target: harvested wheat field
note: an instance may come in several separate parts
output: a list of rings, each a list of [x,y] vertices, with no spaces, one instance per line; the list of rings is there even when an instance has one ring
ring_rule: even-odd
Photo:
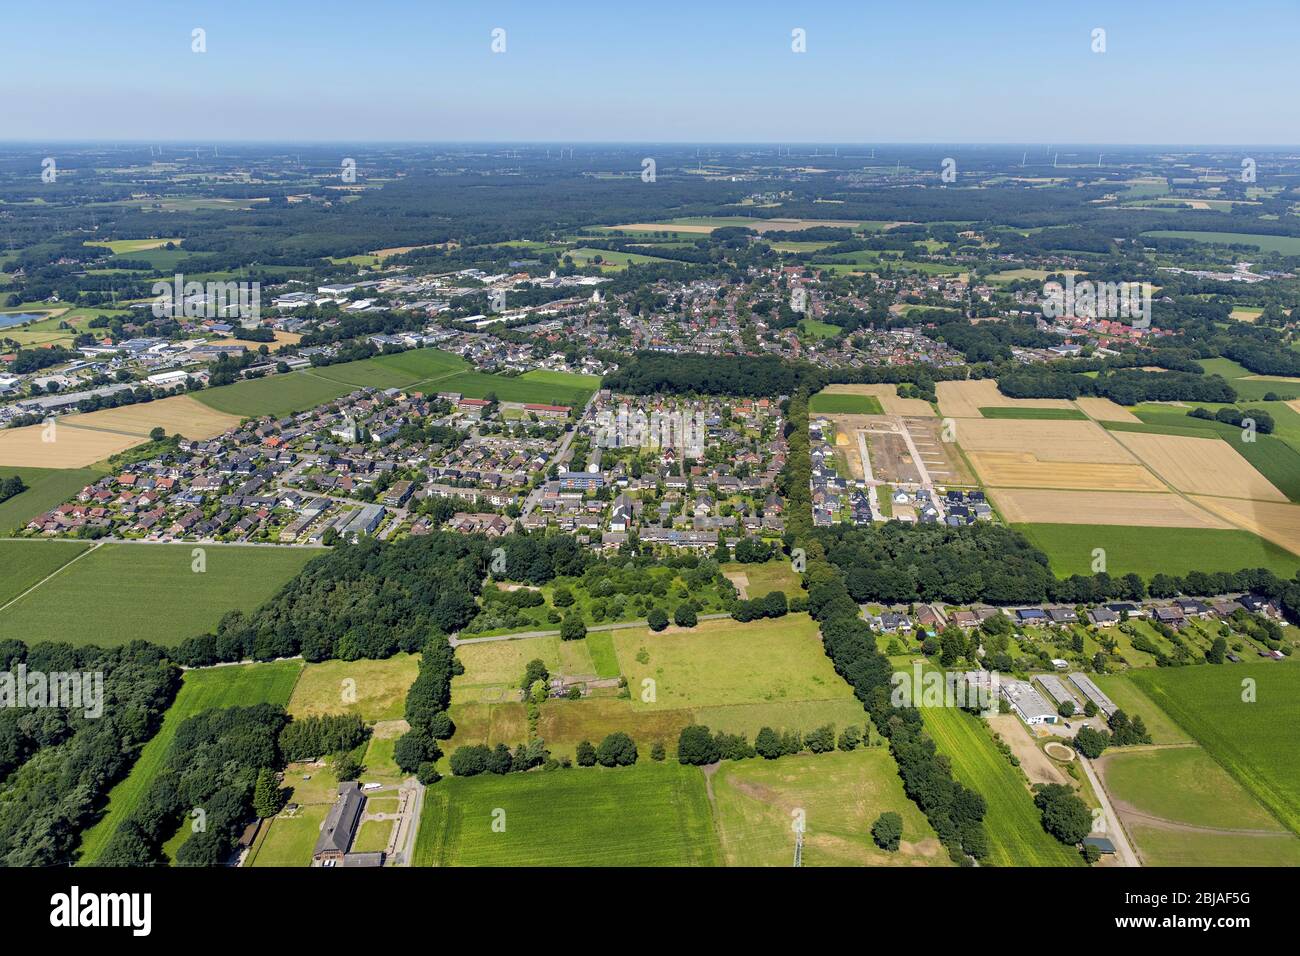
[[[145,438],[112,432],[73,427],[57,419],[52,426],[34,425],[0,431],[0,465],[57,469],[84,467],[142,442]],[[46,429],[52,427],[53,441],[43,441]]]
[[[145,438],[154,427],[162,427],[168,435],[179,433],[190,439],[205,439],[221,434],[240,423],[239,417],[217,411],[186,395],[182,395],[117,408],[66,416],[66,425],[87,429],[91,428],[122,433]]]
[[[1300,504],[1250,501],[1203,496],[1196,496],[1193,500],[1220,515],[1232,523],[1296,554],[1300,554]]]
[[[1041,461],[1135,464],[1137,460],[1104,429],[1094,422],[1084,420],[964,419],[954,423],[956,441],[966,452],[1013,452],[1032,455]]]
[[[897,386],[890,384],[831,384],[822,391],[832,394],[844,394],[867,395],[875,397],[879,400],[886,414],[892,415],[926,417],[934,417],[935,413],[929,402],[921,399],[900,398],[897,393]]]
[[[990,491],[990,496],[1006,522],[1013,524],[1038,523],[1201,528],[1227,530],[1235,526],[1196,506],[1181,496],[1167,493],[1130,493],[1118,492],[996,489]]]
[[[1141,424],[1141,420],[1126,408],[1106,398],[1088,397],[1081,397],[1075,401],[1079,408],[1091,418],[1102,421],[1132,423]]]
[[[981,407],[1007,407],[1075,409],[1074,403],[1063,399],[1014,399],[1004,396],[999,390],[995,381],[991,379],[937,382],[936,390],[941,414],[945,417],[958,418],[981,418]]]
[[[1000,452],[970,452],[967,456],[983,481],[989,487],[1093,490],[1100,489],[1115,492],[1161,492],[1166,490],[1164,484],[1147,469],[1136,463],[1129,464],[1046,461],[1028,453]]]
[[[1130,432],[1114,432],[1115,437],[1166,481],[1180,491],[1193,494],[1283,502],[1289,500],[1226,441],[1216,438],[1204,438]]]

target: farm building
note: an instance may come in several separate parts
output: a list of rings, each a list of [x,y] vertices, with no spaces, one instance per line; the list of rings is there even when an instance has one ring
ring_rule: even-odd
[[[1070,681],[1086,698],[1094,703],[1107,720],[1118,708],[1110,699],[1088,676],[1080,672],[1074,672],[1069,675]]]
[[[1003,681],[1000,692],[1019,716],[1029,725],[1046,724],[1056,724],[1059,719],[1058,713],[1028,682],[1017,680]]]
[[[349,850],[361,821],[365,809],[366,799],[359,784],[353,781],[340,784],[337,797],[326,817],[312,855],[313,863],[325,866],[362,867],[383,866],[384,852],[350,853]]]
[[[1058,677],[1054,675],[1047,674],[1038,676],[1038,682],[1055,704],[1059,706],[1068,702],[1079,707],[1073,696]]]

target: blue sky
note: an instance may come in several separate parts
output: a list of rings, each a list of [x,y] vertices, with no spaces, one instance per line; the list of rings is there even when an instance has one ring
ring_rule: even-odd
[[[1058,0],[929,0],[925,2],[611,2],[582,4],[440,0],[258,0],[126,0],[64,0],[56,5],[13,2],[6,11],[0,137],[7,140],[550,141],[560,142],[967,143],[1007,142],[1237,144],[1300,143],[1295,46],[1300,19],[1296,1],[1065,3]],[[191,53],[191,30],[206,30],[207,53]],[[806,30],[807,53],[791,52],[792,29]],[[491,53],[491,30],[505,29],[506,53]],[[1092,30],[1106,29],[1106,53],[1092,53]]]

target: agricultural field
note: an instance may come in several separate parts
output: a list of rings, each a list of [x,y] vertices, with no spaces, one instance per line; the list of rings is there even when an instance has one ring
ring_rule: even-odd
[[[1028,488],[999,488],[990,490],[989,495],[1005,522],[1016,525],[1055,524],[1093,527],[1110,526],[1159,528],[1172,527],[1229,530],[1234,524],[1216,516],[1188,499],[1172,493],[1096,491],[1075,491]],[[1087,537],[1087,531],[1081,530],[1069,536],[1071,541]]]
[[[306,665],[286,709],[294,718],[343,713],[359,715],[366,722],[402,719],[404,713],[406,695],[418,672],[419,655],[400,653],[384,660],[332,660]]]
[[[214,707],[248,706],[256,703],[288,704],[303,665],[300,661],[273,662],[186,671],[181,688],[164,718],[158,733],[144,746],[129,775],[111,790],[105,816],[93,827],[83,834],[80,851],[80,865],[94,864],[103,852],[117,827],[128,818],[145,794],[162,765],[177,729],[186,719]]]
[[[455,652],[465,672],[454,677],[452,682],[453,702],[493,702],[517,697],[521,680],[529,661],[540,658],[553,675],[590,675],[596,671],[585,641],[563,641],[557,635],[531,638],[460,644]]]
[[[1088,417],[1081,411],[1071,408],[1054,408],[1003,406],[990,406],[979,409],[981,416],[988,419],[1051,420],[1084,420]]]
[[[162,427],[168,436],[178,434],[191,439],[205,439],[217,436],[238,425],[241,420],[236,416],[220,412],[187,395],[178,395],[152,401],[86,413],[69,415],[59,419],[58,424],[77,428],[98,430],[143,438],[147,438],[154,427]]]
[[[1180,576],[1192,571],[1235,571],[1247,568],[1267,567],[1283,579],[1292,578],[1300,567],[1300,557],[1246,531],[1206,528],[1036,523],[1012,525],[1049,557],[1053,571],[1060,577],[1093,574],[1094,548],[1105,550],[1106,569],[1113,577],[1135,572],[1148,581],[1156,572]]]
[[[1074,848],[1063,845],[1043,830],[1039,812],[1033,803],[1026,779],[995,747],[988,728],[977,725],[978,718],[952,707],[925,707],[923,711],[926,731],[934,740],[940,752],[949,758],[956,778],[982,795],[988,804],[984,824],[988,836],[990,852],[987,863],[999,866],[1060,866],[1081,865],[1081,858]]]
[[[886,747],[880,746],[847,752],[787,757],[771,761],[759,759],[722,762],[712,779],[716,820],[723,862],[731,866],[790,866],[796,842],[792,826],[792,813],[797,807],[807,814],[802,863],[807,866],[950,865],[948,857],[923,814],[906,796],[895,764]],[[903,820],[903,838],[899,851],[892,853],[878,849],[869,834],[876,817],[887,811],[897,812]]]
[[[434,392],[457,392],[468,398],[485,398],[492,394],[501,402],[553,404],[582,408],[599,385],[598,381],[593,384],[593,376],[534,370],[515,377],[496,375],[475,371],[465,371],[438,381],[423,391]]]
[[[883,408],[884,413],[892,415],[923,417],[935,417],[935,412],[929,402],[922,399],[912,398],[903,398],[898,395],[898,386],[891,384],[832,384],[823,389],[818,396],[848,395],[868,396],[874,398]]]
[[[1275,487],[1227,442],[1215,439],[1121,431],[1115,431],[1117,439],[1158,475],[1176,489],[1185,493],[1268,501],[1287,501],[1287,497]]]
[[[626,769],[584,768],[513,775],[445,779],[427,790],[413,859],[416,866],[710,866],[718,864],[720,856],[702,770],[673,763],[656,764],[648,761]],[[504,810],[504,832],[494,832],[493,821],[499,818]]]
[[[217,411],[242,418],[250,418],[268,415],[279,417],[303,411],[338,398],[354,390],[351,386],[319,376],[308,370],[283,373],[201,390],[193,395],[197,400]]]
[[[1229,245],[1249,245],[1266,252],[1278,252],[1284,255],[1300,255],[1300,238],[1284,236],[1223,232],[1201,231],[1157,230],[1142,233],[1143,236],[1186,239],[1208,244]]]
[[[27,486],[26,490],[0,504],[0,535],[7,534],[25,525],[30,519],[74,497],[81,489],[102,477],[102,471],[88,468],[56,469],[0,466],[0,479],[9,477],[15,474],[20,475]]]
[[[603,271],[621,271],[631,265],[640,265],[650,263],[662,263],[671,261],[656,256],[604,249],[579,247],[564,250],[563,256],[578,266],[597,266]]]
[[[192,545],[102,544],[0,612],[0,627],[29,641],[53,640],[79,644],[115,645],[142,638],[168,647],[214,628],[224,614],[237,608],[248,612],[263,603],[318,553],[313,549],[204,545],[206,571],[197,574],[192,568]]]
[[[1012,399],[1002,395],[995,381],[988,379],[939,382],[935,385],[941,416],[953,418],[982,418],[981,409],[999,406],[1026,408],[1073,408],[1072,402],[1061,399]]]
[[[42,424],[0,430],[0,467],[56,469],[82,469],[144,441],[139,436],[72,426],[56,418],[52,427]]]
[[[1300,669],[1292,660],[1280,663],[1248,663],[1237,665],[1153,669],[1133,672],[1129,679],[1198,742],[1216,762],[1291,831],[1300,835],[1300,761],[1296,761],[1292,736],[1285,731],[1300,719]],[[1247,677],[1254,684],[1242,686]],[[1253,687],[1253,699],[1245,692]]]
[[[879,415],[884,414],[884,410],[879,399],[872,395],[837,393],[829,393],[823,391],[811,397],[808,405],[810,414],[834,414]]]
[[[0,540],[0,608],[86,551],[89,545],[83,542],[48,540]]]
[[[1213,511],[1220,516],[1243,528],[1247,528],[1269,541],[1292,552],[1300,553],[1300,505],[1245,501],[1206,497],[1195,498],[1197,503]]]

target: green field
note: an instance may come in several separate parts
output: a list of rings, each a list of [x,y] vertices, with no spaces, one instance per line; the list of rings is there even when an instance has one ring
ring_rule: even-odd
[[[1168,820],[1200,826],[1224,829],[1235,828],[1280,830],[1277,821],[1198,746],[1139,750],[1112,749],[1103,757],[1106,786],[1112,796],[1149,814]]]
[[[426,791],[413,862],[419,866],[713,866],[720,860],[702,771],[674,763],[655,764],[647,761],[627,769],[587,768],[468,778],[446,778]],[[494,832],[493,821],[500,818],[504,810],[504,832]]]
[[[990,849],[986,864],[1001,866],[1058,866],[1081,865],[1082,859],[1075,849],[1059,842],[1042,828],[1040,813],[1034,805],[1025,777],[995,747],[988,729],[977,725],[978,718],[953,707],[927,707],[922,709],[927,733],[934,739],[940,753],[949,758],[956,779],[981,794],[988,806],[984,822]]]
[[[144,746],[129,775],[110,791],[106,815],[82,836],[79,859],[82,865],[95,863],[106,847],[114,831],[134,811],[160,769],[178,727],[187,719],[205,710],[217,707],[246,706],[258,703],[287,704],[303,666],[299,660],[264,663],[188,671],[177,697],[167,712],[158,733]]]
[[[0,540],[0,606],[4,605],[85,551],[90,546],[84,542],[49,540],[23,540]]]
[[[357,714],[367,722],[401,719],[404,715],[406,695],[418,672],[419,655],[400,653],[384,660],[361,659],[356,661],[332,660],[306,665],[286,709],[294,718],[339,713]]]
[[[1232,776],[1294,833],[1300,833],[1300,761],[1296,760],[1293,731],[1300,719],[1300,667],[1289,661],[1282,663],[1251,663],[1236,665],[1152,669],[1131,673],[1131,680],[1200,744]],[[1243,684],[1247,678],[1254,682],[1255,700],[1245,702]]]
[[[1070,408],[1048,408],[1009,406],[995,406],[979,408],[981,416],[988,419],[1053,420],[1086,420],[1087,416],[1081,410]]]
[[[1294,237],[1224,232],[1200,231],[1158,230],[1142,233],[1142,235],[1163,238],[1180,238],[1210,244],[1252,245],[1266,252],[1278,252],[1284,255],[1300,255],[1300,238]]]
[[[832,393],[820,392],[809,399],[809,412],[815,414],[863,414],[878,415],[883,414],[883,408],[878,398],[871,395],[860,395],[841,393]]]
[[[214,628],[224,614],[235,609],[251,611],[268,599],[318,553],[315,549],[205,545],[206,572],[192,571],[192,545],[118,544],[103,544],[0,613],[0,628],[29,642],[52,640],[80,644],[114,645],[142,638],[168,647]]]
[[[620,673],[619,665],[613,642],[612,632],[608,631],[589,632],[585,640],[596,675],[601,678],[617,677]]]
[[[1194,742],[1191,737],[1151,701],[1129,678],[1128,674],[1093,674],[1092,678],[1117,706],[1131,716],[1140,715],[1146,725],[1154,745],[1168,745],[1189,744]],[[1117,629],[1112,629],[1112,635],[1119,636]]]
[[[458,392],[464,397],[481,399],[493,394],[501,402],[553,404],[582,408],[598,385],[591,383],[592,376],[574,375],[537,370],[515,377],[496,375],[475,371],[465,371],[440,380],[421,389],[425,393]],[[558,381],[555,376],[565,376]]]
[[[26,490],[0,504],[0,534],[7,534],[20,528],[33,518],[74,497],[81,489],[102,477],[102,472],[91,468],[67,469],[52,469],[0,466],[0,478],[5,478],[18,474],[27,486]]]
[[[316,375],[314,371],[302,370],[281,375],[273,375],[194,392],[192,397],[218,411],[242,417],[285,416],[309,409],[347,394],[353,390],[351,386]]]
[[[820,340],[836,338],[843,334],[844,329],[836,325],[811,319],[804,319],[799,322],[799,328],[801,332],[815,339]]]
[[[884,746],[822,755],[800,755],[771,761],[760,759],[722,762],[714,776],[715,814],[723,861],[730,866],[791,866],[795,845],[792,812],[796,807],[804,811],[804,866],[949,865],[949,860],[923,813],[905,796],[895,763]],[[903,843],[894,854],[876,848],[869,831],[879,814],[888,811],[898,812],[903,822]]]
[[[1232,571],[1262,567],[1269,568],[1284,579],[1290,579],[1300,568],[1300,557],[1244,530],[1201,529],[1034,523],[1012,525],[1049,557],[1053,571],[1060,577],[1092,574],[1093,549],[1104,548],[1107,572],[1113,576],[1136,573],[1149,580],[1156,573],[1183,575],[1191,571]]]
[[[255,844],[245,865],[256,867],[304,867],[310,865],[315,845],[320,836],[320,830],[329,809],[329,804],[302,805],[293,816],[280,815],[264,823],[264,832]]]
[[[723,565],[720,570],[726,575],[744,575],[748,582],[745,588],[746,593],[749,598],[761,597],[773,591],[782,591],[789,598],[804,595],[801,575],[793,571],[791,563],[782,559],[759,563],[742,563],[734,562]]]

